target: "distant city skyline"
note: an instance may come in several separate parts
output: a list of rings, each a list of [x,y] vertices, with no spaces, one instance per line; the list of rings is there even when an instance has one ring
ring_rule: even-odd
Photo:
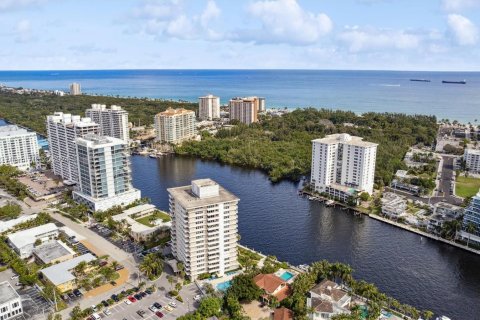
[[[330,0],[163,0],[85,1],[61,0],[0,0],[0,70],[66,70],[89,69],[352,69],[385,70],[480,71],[480,0],[345,0],[340,1]]]

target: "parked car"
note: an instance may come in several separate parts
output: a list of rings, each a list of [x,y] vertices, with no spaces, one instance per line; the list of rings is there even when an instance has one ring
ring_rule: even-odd
[[[153,304],[157,309],[161,309],[162,307],[162,305],[160,303],[156,302]]]
[[[108,264],[108,262],[104,260],[102,260],[99,264],[100,267],[102,267]]]
[[[75,289],[74,291],[73,289],[73,294],[74,292],[75,296],[79,297],[83,295],[82,294],[79,289]]]
[[[154,292],[149,288],[148,287],[145,291],[145,293],[146,293],[150,295]]]
[[[100,302],[106,307],[110,306],[109,305],[107,301],[103,300]]]
[[[135,299],[140,300],[143,298],[140,294],[136,294],[134,295]]]
[[[124,303],[128,305],[132,304],[132,300],[131,302],[129,299],[126,299],[125,301],[124,299]]]
[[[164,307],[165,310],[169,312],[170,312],[174,309],[173,308],[167,305],[167,306]]]
[[[19,277],[19,275],[15,274],[11,277],[11,280],[18,279]]]
[[[143,318],[145,314],[145,311],[141,310],[138,310],[136,313]]]
[[[111,297],[111,299],[115,301],[116,302],[120,301],[119,300],[118,296],[115,294],[114,293]]]
[[[194,298],[195,301],[197,301],[201,300],[201,296],[200,295],[196,295]]]
[[[131,302],[133,303],[137,301],[137,299],[136,298],[132,296],[128,296],[127,299]]]
[[[97,309],[96,305],[92,305],[91,308],[94,313],[95,311],[96,313]]]
[[[102,312],[107,316],[108,316],[112,314],[112,312],[107,308]]]
[[[102,319],[99,314],[95,313],[93,313],[91,317],[92,320],[100,320]]]
[[[158,317],[161,318],[165,315],[161,312],[159,311],[158,311],[154,314]]]
[[[115,267],[115,271],[118,271],[124,269],[124,266],[122,265],[118,265]]]
[[[158,309],[153,305],[148,308],[148,309],[153,312],[154,312],[154,313],[158,311]]]
[[[71,291],[69,294],[68,292],[68,297],[72,300],[77,298]]]
[[[176,308],[177,306],[177,304],[176,303],[172,301],[173,302],[169,302],[169,306],[173,308]]]
[[[142,297],[143,298],[147,296],[148,295],[144,292],[139,292],[139,293]]]

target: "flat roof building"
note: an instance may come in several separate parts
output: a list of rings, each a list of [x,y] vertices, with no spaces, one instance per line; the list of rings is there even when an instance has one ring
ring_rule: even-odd
[[[15,125],[8,125],[6,126],[0,126],[0,165],[3,164],[14,166],[22,170],[26,170],[39,161],[39,146],[37,140],[36,132],[30,132],[25,129],[22,129]]]
[[[24,230],[11,234],[7,236],[7,242],[22,259],[27,258],[31,256],[35,246],[35,244],[38,240],[42,243],[53,239],[59,236],[59,232],[58,227],[53,223],[47,223],[47,224],[38,226],[33,228]]]
[[[468,171],[472,173],[476,173],[476,174],[480,173],[480,149],[465,148],[464,155],[465,166]]]
[[[220,117],[220,98],[209,94],[209,95],[201,97],[199,97],[199,113],[198,118],[202,120],[208,120],[219,119]]]
[[[14,288],[10,284],[8,281],[0,282],[0,320],[6,320],[16,318],[22,315],[23,313],[21,298]]]
[[[99,134],[103,136],[108,136],[120,139],[127,143],[129,143],[128,112],[121,107],[116,105],[112,105],[109,110],[106,105],[102,104],[92,104],[90,109],[86,109],[86,117],[91,118],[93,122],[99,124],[100,128]]]
[[[70,87],[70,95],[81,95],[81,85],[78,83],[71,83],[69,89]]]
[[[195,123],[195,113],[194,111],[181,108],[175,109],[169,107],[166,111],[158,113],[155,117],[154,120],[156,132],[156,140],[163,143],[170,143],[175,144],[183,142],[183,141],[192,139],[196,136]]]
[[[258,113],[260,109],[260,101],[258,97],[247,97],[243,98],[237,97],[229,100],[229,106],[230,120],[237,120],[245,124],[249,124],[254,123],[258,121]],[[263,107],[265,104],[263,98],[262,103]]]
[[[71,249],[67,245],[61,241],[49,241],[38,246],[33,249],[33,254],[36,260],[41,264],[59,263],[73,258],[76,253]]]
[[[15,219],[13,219],[5,221],[0,221],[0,233],[2,233],[9,230],[22,223],[27,221],[35,219],[38,215],[37,214],[33,214],[31,215],[25,216],[21,216]]]

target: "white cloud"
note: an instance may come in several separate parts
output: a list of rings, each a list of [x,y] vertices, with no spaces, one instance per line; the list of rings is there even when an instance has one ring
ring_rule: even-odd
[[[40,4],[46,1],[44,0],[0,0],[0,12],[2,11],[6,11],[13,10],[26,7]]]
[[[24,19],[18,22],[15,28],[15,32],[16,36],[15,40],[18,42],[27,42],[31,40],[32,39],[31,24],[29,20]]]
[[[405,50],[418,48],[421,42],[421,37],[417,34],[401,30],[395,30],[370,28],[361,28],[357,26],[352,27],[346,26],[343,31],[339,34],[338,39],[347,45],[350,52],[373,51],[395,49]]]
[[[263,29],[259,30],[241,31],[237,33],[238,40],[242,40],[269,43],[276,43],[280,42],[301,45],[312,44],[319,41],[320,38],[330,33],[333,28],[333,24],[329,16],[323,13],[316,14],[311,12],[306,11],[300,6],[296,0],[266,0],[254,2],[248,8],[250,14],[261,21]]]
[[[455,39],[458,44],[463,46],[474,45],[478,42],[479,35],[477,27],[467,18],[461,15],[457,14],[449,14],[447,22],[450,29]]]
[[[479,5],[480,5],[480,1],[476,0],[443,0],[442,2],[442,6],[445,11],[450,12],[456,12],[469,8]]]

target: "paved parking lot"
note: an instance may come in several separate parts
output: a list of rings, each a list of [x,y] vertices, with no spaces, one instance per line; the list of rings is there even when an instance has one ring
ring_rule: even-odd
[[[144,250],[143,246],[133,241],[129,240],[113,240],[110,236],[112,233],[112,231],[105,227],[96,225],[98,226],[96,226],[89,229],[101,236],[119,248],[129,253],[131,253],[140,252]]]

